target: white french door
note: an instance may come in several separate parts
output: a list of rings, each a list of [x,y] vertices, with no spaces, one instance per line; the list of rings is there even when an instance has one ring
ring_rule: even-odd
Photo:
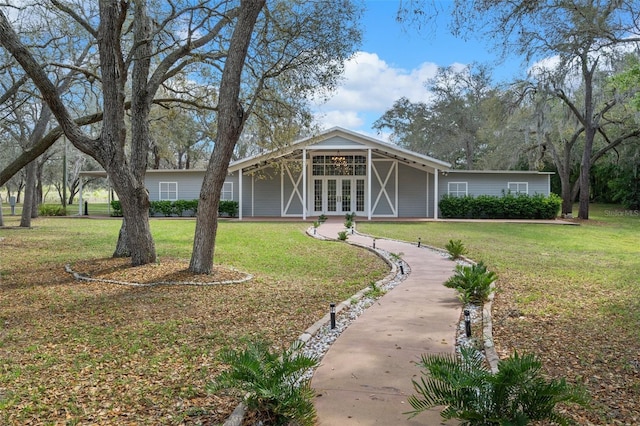
[[[313,184],[313,209],[315,214],[338,215],[354,212],[362,215],[365,211],[365,179],[352,177],[330,177],[328,178],[315,178]]]

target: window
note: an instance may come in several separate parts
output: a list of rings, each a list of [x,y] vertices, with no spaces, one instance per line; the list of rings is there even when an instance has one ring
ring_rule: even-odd
[[[448,195],[451,196],[458,197],[462,197],[467,195],[467,182],[449,182],[448,185]]]
[[[159,200],[164,201],[175,201],[178,199],[178,195],[177,182],[159,182]]]
[[[341,155],[338,151],[336,155],[317,155],[312,158],[312,172],[313,176],[366,176],[366,157],[361,155]]]
[[[233,183],[231,182],[224,182],[222,190],[220,199],[224,201],[232,201],[233,199]]]
[[[508,191],[514,194],[528,194],[528,182],[508,182]]]

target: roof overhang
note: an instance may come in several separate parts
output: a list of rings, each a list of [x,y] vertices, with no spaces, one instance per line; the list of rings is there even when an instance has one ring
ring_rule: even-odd
[[[339,127],[335,127],[319,134],[296,141],[285,147],[262,154],[232,162],[229,166],[229,173],[240,170],[255,169],[266,165],[273,161],[300,158],[302,150],[313,151],[365,151],[370,150],[383,156],[401,161],[417,168],[424,168],[444,170],[449,170],[452,164],[428,156],[413,152],[390,143]],[[336,137],[344,138],[350,144],[340,145],[323,145],[323,142]]]

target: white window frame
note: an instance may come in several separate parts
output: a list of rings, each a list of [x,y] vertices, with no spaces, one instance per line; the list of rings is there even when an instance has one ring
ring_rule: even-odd
[[[508,182],[507,188],[509,192],[513,193],[514,194],[528,194],[528,182]],[[521,189],[521,186],[524,186],[524,190]],[[512,186],[516,186],[513,189]]]
[[[449,196],[459,197],[462,196],[467,196],[468,194],[468,183],[466,182],[448,182],[448,192],[447,192]],[[464,189],[464,191],[460,190],[460,185],[463,185]],[[454,190],[452,189],[452,185],[456,185]]]
[[[159,201],[174,201],[178,200],[178,182],[159,182]]]
[[[233,201],[233,182],[224,182],[223,185],[221,192],[220,200],[223,201]]]

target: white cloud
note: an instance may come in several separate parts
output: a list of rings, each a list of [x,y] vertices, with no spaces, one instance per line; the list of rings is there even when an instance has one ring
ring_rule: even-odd
[[[318,120],[324,128],[340,126],[354,130],[363,130],[371,133],[370,124],[377,119],[393,106],[394,102],[404,96],[413,102],[426,102],[430,100],[431,95],[424,85],[425,81],[435,76],[438,66],[437,64],[426,62],[414,69],[410,70],[392,67],[375,53],[360,52],[345,64],[344,80],[340,86],[327,102],[315,105]]]

